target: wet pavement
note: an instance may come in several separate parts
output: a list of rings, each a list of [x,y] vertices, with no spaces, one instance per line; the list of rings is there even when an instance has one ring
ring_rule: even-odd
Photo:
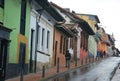
[[[100,62],[101,63],[94,64],[94,63],[91,65],[84,66],[83,68],[77,68],[76,70],[70,71],[68,71],[70,72],[63,75],[60,75],[58,79],[58,77],[55,77],[52,79],[46,81],[110,81],[114,73],[114,72],[118,66],[118,63],[120,63],[120,58],[118,57],[111,57],[106,59],[105,59]],[[120,81],[120,79],[118,80],[111,80],[114,81]],[[120,71],[119,72],[120,74]]]
[[[24,81],[110,81],[112,77],[115,72],[114,72],[118,65],[119,62],[120,64],[120,58],[118,57],[106,57],[108,58],[104,58],[98,61],[93,62],[84,64],[84,63],[82,64],[84,65],[78,64],[77,68],[74,63],[72,64],[71,65],[69,69],[67,68],[64,67],[66,66],[61,67],[59,73],[56,72],[56,68],[49,69],[45,72],[47,72],[44,79],[43,77],[42,79],[42,75],[39,73],[34,73],[24,76]],[[8,81],[20,81],[20,79],[19,79],[20,77],[16,77],[16,78],[5,80]],[[78,63],[80,63],[79,61]],[[115,81],[114,79],[113,81]]]
[[[111,81],[120,81],[120,63],[119,65]]]
[[[47,81],[70,81],[73,78],[77,77],[77,76],[80,76],[86,73],[92,69],[92,67],[94,67],[96,65],[96,63],[94,63],[89,65],[85,65],[85,66],[71,70],[65,73],[63,73],[58,76],[54,77],[48,80]],[[46,81],[46,80],[45,81]]]

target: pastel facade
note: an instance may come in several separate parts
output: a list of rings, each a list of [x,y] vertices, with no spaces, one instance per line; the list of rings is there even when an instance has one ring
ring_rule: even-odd
[[[73,51],[74,55],[74,60],[79,59],[83,59],[87,58],[88,54],[87,49],[88,45],[87,41],[89,34],[93,34],[93,32],[89,26],[88,23],[83,20],[77,16],[76,15],[76,14],[69,11],[69,9],[64,9],[60,7],[53,3],[52,4],[59,9],[61,10],[57,12],[60,12],[61,14],[66,20],[65,24],[69,27],[67,28],[72,28],[70,29],[74,31],[75,29],[77,31],[75,37],[73,38],[74,40],[74,44],[73,49],[74,53]],[[89,29],[91,30],[87,30],[87,28]],[[82,43],[82,47],[81,46]],[[82,42],[81,41],[82,39]]]
[[[41,70],[43,66],[46,66],[46,68],[51,67],[53,63],[52,64],[53,50],[54,34],[54,29],[55,31],[54,26],[55,24],[60,21],[61,23],[63,19],[60,16],[54,9],[53,7],[52,9],[52,5],[48,10],[47,5],[51,6],[50,5],[47,1],[40,2],[39,0],[35,0],[37,1],[33,1],[32,4],[31,19],[30,32],[31,30],[30,35],[30,50],[31,48],[30,55],[30,66],[29,68],[30,72],[36,72]],[[50,14],[53,13],[55,14]]]
[[[99,23],[100,23],[100,22],[97,16],[96,15],[84,14],[80,14],[80,18],[81,18],[88,22],[88,23],[94,32],[95,34],[97,31],[96,25]],[[97,55],[97,46],[96,35],[89,35],[88,42],[88,49],[89,51],[88,52],[89,56],[87,57],[96,57]]]
[[[75,12],[71,12],[69,11],[71,10],[62,8],[53,3],[50,3],[46,0],[40,1],[42,0],[1,0],[0,5],[0,68],[4,68],[2,72],[4,76],[0,78],[6,79],[16,77],[14,76],[19,76],[23,74],[31,73],[41,71],[42,67],[48,68],[52,66],[56,66],[59,59],[60,66],[64,66],[65,64],[65,54],[68,49],[72,56],[71,62],[76,61],[79,59],[85,59],[89,57],[96,56],[97,56],[97,51],[105,52],[109,55],[113,52],[111,47],[114,47],[114,40],[111,36],[106,34],[104,30],[105,29],[99,28],[96,30],[96,24],[100,22],[99,21],[95,15],[84,15],[76,14]],[[97,41],[96,38],[96,32],[100,35],[99,39]],[[107,46],[109,42],[110,46]],[[5,60],[2,59],[4,58]],[[1,64],[4,63],[3,65]]]
[[[64,27],[65,26],[59,25],[54,26],[57,27],[55,29],[55,33],[54,46],[54,54],[53,59],[54,65],[56,65],[59,59],[59,63],[61,66],[65,66],[65,61],[66,63],[65,56],[66,50],[68,50],[69,38],[70,37],[72,37],[72,32],[71,32]]]
[[[99,28],[98,32],[101,36],[101,41],[99,41],[98,46],[98,52],[99,50],[102,54],[102,55],[106,56],[107,55],[108,45],[108,37],[104,29],[103,28]]]
[[[88,23],[83,19],[84,23],[85,24],[81,23],[80,23],[79,27],[80,26],[82,30],[81,35],[81,44],[80,53],[80,57],[81,59],[85,59],[88,58],[89,55],[87,54],[89,53],[88,48],[89,47],[88,43],[88,39],[90,35],[94,35],[94,33],[92,29]],[[82,19],[80,14],[76,14],[76,16],[77,16],[81,19]]]
[[[12,31],[10,34],[10,38],[11,42],[10,41],[9,51],[10,49],[8,56],[7,54],[6,69],[5,74],[6,74],[4,78],[6,79],[9,78],[17,76],[19,76],[24,69],[24,73],[25,75],[28,71],[28,45],[29,33],[28,29],[29,31],[30,17],[30,5],[28,1],[21,0],[17,1],[12,0],[1,0],[1,2],[3,1],[3,6],[2,4],[3,8],[1,9],[0,7],[0,20],[1,24],[9,29],[13,30]]]
[[[65,61],[65,56],[66,50],[70,50],[69,51],[72,57],[72,60],[74,60],[74,54],[73,56],[74,52],[74,45],[73,47],[74,41],[73,43],[74,37],[73,39],[74,34],[70,29],[70,25],[74,23],[69,23],[71,22],[71,18],[67,15],[67,11],[59,6],[53,3],[51,3],[58,12],[65,20],[65,22],[61,24],[57,25],[56,24],[55,37],[54,46],[55,44],[54,49],[54,57],[53,58],[54,64],[55,66],[59,57],[60,62],[61,66],[62,64],[65,65],[66,59]]]

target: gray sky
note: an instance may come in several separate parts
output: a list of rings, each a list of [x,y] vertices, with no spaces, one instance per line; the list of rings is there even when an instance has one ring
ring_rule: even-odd
[[[100,18],[99,19],[101,22],[102,27],[105,29],[106,33],[111,34],[113,33],[116,40],[116,47],[120,49],[120,24],[119,25],[120,21],[120,8],[119,10],[120,6],[120,0],[49,0],[47,1],[53,2],[62,7],[63,8],[70,8],[70,9],[75,11],[77,13],[92,14],[96,15]]]

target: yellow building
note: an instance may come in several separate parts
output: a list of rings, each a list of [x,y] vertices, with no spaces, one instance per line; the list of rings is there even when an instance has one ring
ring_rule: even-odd
[[[77,14],[77,16],[78,16],[84,20],[87,21],[90,26],[94,32],[95,34],[97,31],[97,27],[96,29],[97,23],[101,23],[100,22],[97,16],[97,15],[83,14]],[[97,55],[97,44],[96,37],[95,36],[97,35],[90,35],[88,41],[88,53],[89,57],[96,57]]]

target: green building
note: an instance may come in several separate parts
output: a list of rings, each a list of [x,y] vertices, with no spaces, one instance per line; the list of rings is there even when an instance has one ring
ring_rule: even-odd
[[[5,68],[4,66],[5,71],[4,73],[4,77],[5,79],[17,76],[22,73],[23,70],[25,75],[28,71],[28,42],[30,22],[30,5],[29,0],[0,0],[0,24],[5,27],[6,27],[9,33],[11,29],[13,31],[10,34],[10,44],[8,48],[9,48],[9,54],[7,54],[5,63],[3,63],[7,66]]]

